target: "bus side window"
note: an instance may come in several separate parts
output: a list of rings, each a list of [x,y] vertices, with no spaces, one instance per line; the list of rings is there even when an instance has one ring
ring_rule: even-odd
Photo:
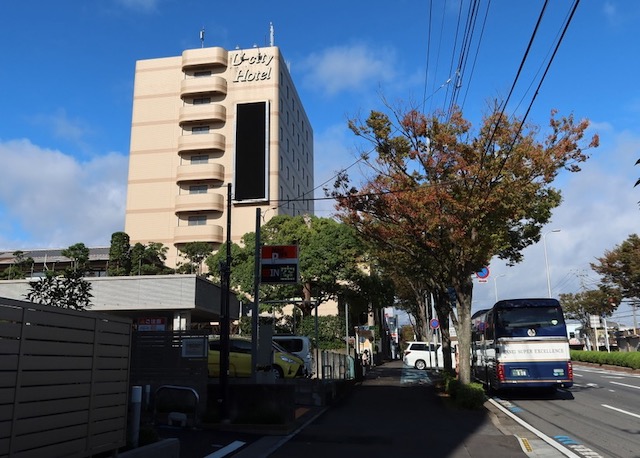
[[[494,340],[494,332],[493,317],[493,313],[491,312],[487,314],[486,325],[485,335],[487,340]]]

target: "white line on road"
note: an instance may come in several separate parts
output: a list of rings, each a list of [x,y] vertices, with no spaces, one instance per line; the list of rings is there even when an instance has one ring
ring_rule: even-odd
[[[605,404],[601,404],[603,407],[629,415],[638,418],[640,418],[640,415],[631,412],[625,411],[625,410],[610,406]]]
[[[213,453],[206,456],[205,458],[221,458],[226,456],[245,445],[245,442],[241,441],[235,441],[221,449]]]
[[[581,377],[585,376],[581,374],[576,374],[574,371],[574,376]]]
[[[623,386],[638,389],[640,389],[640,386],[631,385],[618,382],[611,381],[613,382],[610,383]]]
[[[495,400],[490,397],[489,401],[507,415],[536,435],[545,442],[559,451],[564,455],[571,458],[581,458],[580,456],[574,453],[551,438],[527,423],[516,415],[511,412]]]
[[[608,379],[622,379],[625,377],[617,376],[603,376],[603,378]]]

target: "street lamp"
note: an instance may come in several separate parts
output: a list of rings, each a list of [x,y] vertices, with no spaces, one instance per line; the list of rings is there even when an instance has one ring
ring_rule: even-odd
[[[495,298],[495,302],[498,302],[498,297],[497,282],[497,278],[503,277],[507,275],[506,274],[502,274],[493,278],[494,282],[494,288]]]
[[[554,233],[562,231],[559,229],[555,229],[543,234],[542,239],[543,239],[543,243],[545,262],[547,282],[548,293],[548,297],[551,298],[552,296],[551,291],[550,274],[548,260],[546,244],[546,236],[550,233]]]

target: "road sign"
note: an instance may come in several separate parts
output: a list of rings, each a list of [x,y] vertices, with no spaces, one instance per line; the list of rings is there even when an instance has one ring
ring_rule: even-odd
[[[435,330],[439,328],[439,323],[438,319],[434,319],[436,318],[430,320],[430,327]]]
[[[489,277],[490,272],[488,267],[483,267],[480,271],[476,273],[476,276],[480,279],[485,279]]]
[[[299,282],[298,261],[298,245],[286,245],[284,246],[263,246],[261,250],[261,282],[264,283],[290,284]]]

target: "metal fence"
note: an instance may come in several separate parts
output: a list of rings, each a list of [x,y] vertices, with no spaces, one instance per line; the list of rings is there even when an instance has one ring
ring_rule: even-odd
[[[338,380],[351,380],[356,378],[356,368],[354,358],[347,354],[324,350],[320,352],[319,378],[323,379]]]

